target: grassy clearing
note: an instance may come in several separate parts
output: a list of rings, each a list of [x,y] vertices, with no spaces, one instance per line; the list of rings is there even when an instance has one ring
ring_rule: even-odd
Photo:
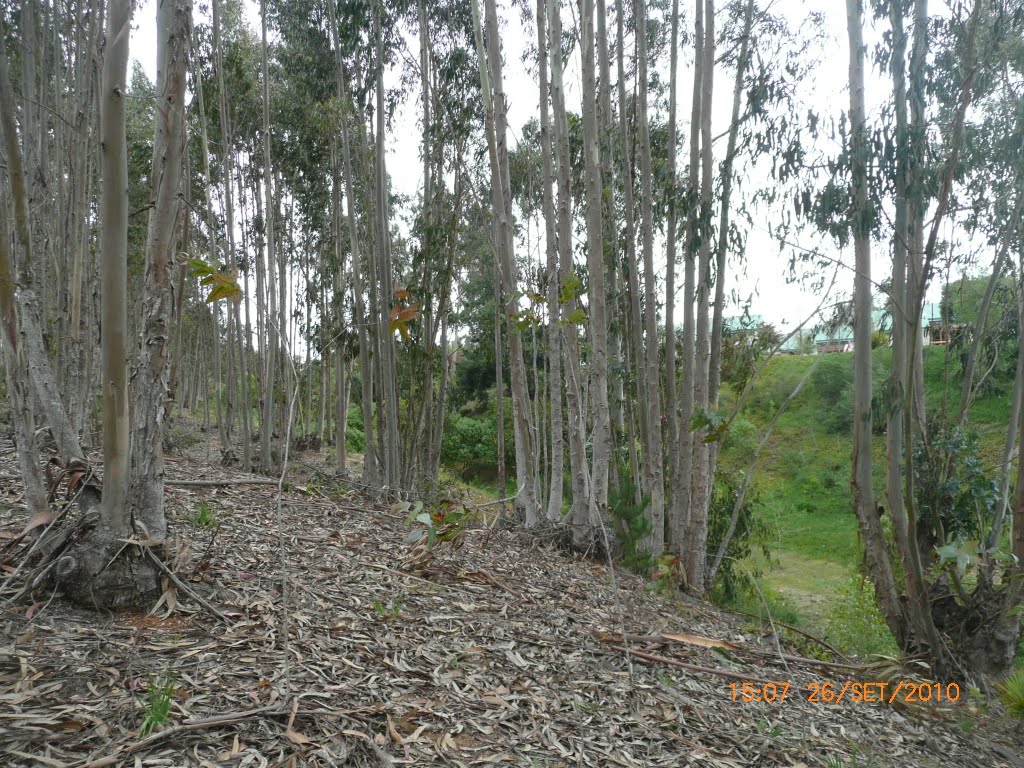
[[[812,356],[779,356],[771,360],[745,402],[741,417],[761,431],[810,366],[821,360],[806,389],[777,423],[752,484],[760,499],[760,514],[777,535],[771,546],[776,563],[754,562],[763,573],[766,590],[782,600],[784,613],[797,612],[797,622],[823,632],[851,652],[873,653],[891,652],[891,642],[876,616],[857,617],[874,609],[870,593],[866,596],[856,572],[862,555],[849,485],[850,469],[850,432],[840,421],[850,407],[846,370],[852,374],[852,354],[836,354],[823,359]],[[943,347],[925,349],[926,400],[931,413],[955,408],[959,400],[958,360],[950,359]],[[988,394],[973,403],[968,420],[981,437],[982,455],[996,463],[1001,450],[1009,414],[1009,398],[999,394]],[[884,501],[885,436],[875,435],[875,492]],[[880,348],[875,355],[874,385],[880,390],[890,367],[891,352]],[[736,460],[742,446],[732,445],[723,450],[722,466],[730,471],[745,471],[745,463]]]

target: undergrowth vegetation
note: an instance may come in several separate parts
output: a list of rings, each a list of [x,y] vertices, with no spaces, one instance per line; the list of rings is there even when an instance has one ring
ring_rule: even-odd
[[[851,353],[825,355],[780,355],[768,360],[723,436],[709,519],[708,559],[712,562],[730,525],[740,486],[755,457],[764,429],[812,365],[818,363],[804,389],[780,417],[758,461],[753,480],[738,511],[735,529],[722,561],[712,593],[717,602],[760,617],[806,626],[850,655],[895,654],[895,644],[877,608],[870,583],[861,577],[861,545],[851,505],[850,474],[853,369]],[[976,527],[977,516],[990,513],[995,494],[990,469],[1004,439],[1009,405],[1002,387],[994,381],[972,406],[968,429],[951,431],[934,424],[928,453],[918,446],[918,486],[923,514],[944,510],[951,535],[967,537]],[[447,481],[470,486],[476,494],[497,498],[497,411],[493,390],[478,387],[446,419],[441,457]],[[650,529],[644,513],[650,501],[632,479],[624,448],[620,449],[619,488],[609,496],[609,509],[617,559],[623,567],[646,575],[655,584],[673,581],[672,566],[639,545]],[[884,501],[885,384],[892,352],[880,339],[874,352],[876,491]],[[956,391],[960,366],[956,351],[940,347],[925,348],[926,400],[941,406],[944,386]],[[353,406],[348,419],[348,447],[357,453],[365,448],[361,410]],[[510,405],[506,403],[506,465],[511,476],[515,464]],[[723,390],[723,419],[734,409],[739,385]],[[508,477],[504,494],[515,493],[514,478]],[[445,524],[423,525],[426,537]]]

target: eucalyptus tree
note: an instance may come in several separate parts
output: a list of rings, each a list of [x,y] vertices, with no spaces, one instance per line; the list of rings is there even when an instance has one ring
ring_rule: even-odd
[[[546,0],[537,0],[536,15],[539,82],[539,128],[543,186],[542,199],[542,211],[545,227],[545,247],[547,278],[547,302],[548,318],[546,330],[547,352],[550,367],[548,379],[550,423],[550,480],[545,514],[550,523],[561,520],[564,480],[564,445],[562,354],[562,336],[560,318],[560,288],[558,264],[558,245],[556,233],[556,218],[553,191],[554,180],[553,145],[551,136],[550,99],[550,85],[548,71],[549,48]]]
[[[584,160],[586,179],[586,214],[589,328],[591,349],[588,362],[591,398],[593,412],[591,481],[592,507],[599,514],[604,514],[608,503],[609,464],[612,446],[608,391],[608,314],[605,284],[605,266],[604,229],[602,221],[603,194],[602,169],[598,120],[598,98],[595,68],[594,0],[582,0],[580,4],[580,23],[582,67],[582,115],[584,139]],[[660,440],[659,451],[650,463],[660,465]],[[645,115],[640,117],[646,127]]]
[[[260,8],[261,12],[262,43],[261,58],[263,109],[262,124],[263,171],[265,214],[265,240],[267,275],[267,294],[269,298],[268,340],[263,372],[263,398],[260,425],[260,462],[264,472],[272,471],[274,464],[271,450],[274,415],[274,390],[279,339],[282,330],[276,317],[275,261],[277,204],[273,193],[270,123],[270,84],[269,79],[266,0],[261,0]]]
[[[150,539],[161,543],[166,535],[163,492],[164,466],[162,440],[167,406],[170,326],[174,311],[171,281],[183,166],[185,95],[191,19],[191,0],[169,0],[157,4],[157,63],[155,135],[153,147],[153,207],[150,214],[143,292],[145,309],[136,371],[133,376],[133,413],[130,452],[130,486],[126,504],[131,519],[142,525]],[[111,285],[105,305],[116,304],[122,293]],[[104,222],[104,227],[120,225],[116,219]],[[125,350],[116,349],[123,367]],[[113,249],[104,256],[113,256]]]
[[[659,362],[659,346],[657,336],[657,308],[653,248],[653,190],[650,131],[648,116],[648,68],[646,3],[639,0],[635,3],[634,20],[637,42],[638,78],[637,119],[639,141],[641,196],[641,233],[644,279],[644,325],[646,336],[646,347],[637,350],[638,355],[643,354],[646,400],[639,406],[645,410],[646,439],[643,445],[645,492],[650,495],[650,508],[647,516],[652,526],[644,544],[651,553],[658,554],[664,548],[665,534],[665,492]]]
[[[1001,512],[996,485],[970,473],[969,441],[961,441],[974,383],[974,367],[969,363],[957,410],[926,413],[923,385],[921,312],[926,290],[939,265],[940,253],[950,247],[939,234],[946,221],[975,228],[986,217],[997,244],[1018,203],[1013,196],[992,196],[985,168],[1013,158],[1019,147],[1005,146],[993,153],[991,143],[969,140],[999,107],[985,97],[1015,66],[1021,20],[1005,3],[980,1],[946,19],[930,18],[925,0],[890,4],[877,10],[892,28],[891,43],[882,51],[893,80],[893,125],[868,126],[863,103],[863,7],[857,0],[848,0],[851,69],[851,128],[848,172],[853,191],[850,221],[855,247],[856,386],[853,491],[866,559],[883,615],[898,644],[907,652],[923,654],[938,674],[970,678],[1007,669],[1020,636],[1020,622],[1013,609],[1020,602],[1019,564],[999,568]],[[892,547],[872,500],[871,463],[870,239],[879,234],[892,237],[892,272],[888,290],[893,313],[893,366],[888,385],[880,395],[887,404],[887,499],[892,521]],[[935,505],[936,491],[954,481],[974,488],[969,499]],[[880,131],[890,151],[873,158],[867,131]],[[1002,171],[997,186],[1013,185],[1020,176],[1015,166]],[[956,564],[978,563],[976,583],[968,588],[965,573]],[[882,171],[876,185],[869,185],[867,169],[874,161]],[[913,23],[912,50],[908,68],[906,18]],[[888,203],[894,207],[891,225],[877,214]],[[997,251],[990,286],[997,281],[1003,258]],[[957,205],[958,194],[975,197],[971,206]],[[972,165],[964,165],[965,145],[973,147]],[[1007,444],[1013,446],[1017,424],[1008,426]],[[1018,559],[1022,549],[1016,538],[1008,544]],[[926,70],[924,63],[932,55],[938,64]],[[965,221],[957,221],[962,210],[972,211]],[[828,194],[818,202],[828,207]]]
[[[108,9],[100,100],[99,141],[102,177],[100,204],[103,317],[103,437],[104,471],[102,487],[93,477],[66,411],[43,344],[30,275],[34,256],[25,192],[25,171],[17,139],[5,51],[0,50],[0,123],[9,167],[21,264],[17,317],[29,357],[29,377],[72,482],[77,485],[88,531],[75,544],[58,535],[43,543],[42,551],[55,562],[54,577],[68,595],[84,604],[111,609],[150,601],[160,589],[155,561],[125,547],[122,540],[141,537],[143,550],[162,544],[166,528],[163,504],[162,430],[167,394],[169,324],[171,319],[170,270],[181,181],[185,84],[191,5],[185,0],[161,4],[157,14],[158,68],[156,123],[152,165],[153,200],[146,248],[142,337],[133,392],[128,389],[128,156],[126,123],[127,69],[132,4],[113,1]],[[130,446],[129,401],[132,396],[137,414],[134,441]],[[11,317],[11,306],[4,305],[4,316]],[[8,292],[0,292],[0,302],[11,297]],[[9,265],[10,259],[0,259],[0,266]]]
[[[593,512],[590,506],[591,494],[591,474],[586,452],[587,422],[585,411],[585,387],[581,368],[578,324],[585,315],[579,306],[578,297],[580,282],[574,270],[572,231],[572,172],[568,121],[565,96],[560,0],[548,0],[547,17],[550,39],[548,52],[551,74],[551,90],[557,205],[557,235],[562,333],[562,341],[565,349],[564,364],[568,442],[572,498],[570,517],[574,540],[578,546],[587,546],[595,534]]]
[[[677,340],[675,317],[678,205],[677,182],[677,109],[679,34],[679,1],[672,0],[670,19],[669,107],[667,133],[667,166],[665,312],[664,388],[665,392],[666,428],[663,443],[668,460],[665,464],[667,495],[664,508],[666,541],[668,550],[678,550],[681,544],[682,527],[678,518],[673,512],[676,508],[673,497],[679,456],[676,448],[679,444],[680,430],[677,383],[678,375],[676,354]]]
[[[700,129],[701,155],[699,205],[695,231],[697,252],[695,341],[692,379],[694,414],[706,421],[710,403],[709,372],[711,349],[709,308],[712,279],[711,265],[713,185],[713,145],[711,111],[713,91],[716,40],[715,33],[715,5],[713,0],[705,0],[703,39],[697,41],[697,55],[702,58],[700,90],[701,94]],[[704,583],[709,506],[713,487],[709,440],[705,440],[706,429],[694,429],[692,445],[692,482],[685,535],[686,541],[686,575],[689,584],[699,591]]]
[[[507,142],[507,118],[496,7],[493,0],[485,0],[485,18],[481,19],[478,3],[474,0],[471,4],[478,57],[481,89],[485,108],[485,126],[491,170],[491,192],[495,223],[495,241],[504,297],[504,315],[508,331],[508,337],[516,460],[517,491],[515,505],[517,513],[528,526],[536,525],[540,518],[540,498],[539,479],[535,473],[536,432],[532,422],[521,331],[515,320],[511,298],[516,292],[517,274],[514,253],[512,205]]]
[[[700,167],[700,125],[703,106],[703,72],[705,63],[701,45],[705,37],[703,0],[695,0],[694,15],[694,33],[695,47],[689,143],[689,162],[686,187],[687,215],[685,226],[683,304],[683,334],[681,366],[684,378],[680,400],[680,440],[676,450],[675,485],[673,491],[669,525],[670,538],[678,554],[683,554],[684,541],[689,531],[689,521],[693,500],[693,471],[696,440],[692,425],[695,406],[696,332],[697,253],[699,246],[698,221],[698,191]]]

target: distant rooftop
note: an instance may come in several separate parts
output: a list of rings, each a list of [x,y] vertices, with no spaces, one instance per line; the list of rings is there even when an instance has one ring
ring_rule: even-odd
[[[733,332],[752,331],[761,328],[765,323],[762,315],[757,314],[755,315],[742,315],[723,318],[723,327],[726,332]]]

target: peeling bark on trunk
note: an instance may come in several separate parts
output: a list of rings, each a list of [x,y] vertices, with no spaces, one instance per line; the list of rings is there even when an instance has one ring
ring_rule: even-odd
[[[100,207],[101,232],[102,320],[103,430],[104,465],[103,510],[99,532],[102,538],[131,535],[132,531],[128,502],[129,468],[129,415],[127,361],[127,267],[128,181],[125,116],[126,81],[131,9],[130,0],[112,0],[110,5],[101,97],[100,128],[103,184]]]
[[[676,450],[678,454],[669,525],[676,554],[688,556],[688,544],[686,540],[691,507],[694,436],[692,429],[694,401],[695,347],[695,283],[697,244],[697,203],[699,172],[700,133],[697,127],[700,123],[702,108],[703,57],[700,50],[704,36],[703,0],[695,0],[695,60],[691,115],[691,131],[689,142],[688,208],[684,259],[683,338],[681,367],[683,377],[680,404],[680,439]]]
[[[162,542],[166,535],[163,492],[164,462],[162,442],[168,390],[170,325],[173,312],[171,277],[184,144],[184,108],[188,41],[191,13],[191,0],[164,0],[157,4],[157,47],[156,114],[153,162],[154,206],[150,215],[144,286],[145,312],[138,367],[133,378],[134,417],[131,450],[130,513],[134,521],[141,522],[151,540]]]

